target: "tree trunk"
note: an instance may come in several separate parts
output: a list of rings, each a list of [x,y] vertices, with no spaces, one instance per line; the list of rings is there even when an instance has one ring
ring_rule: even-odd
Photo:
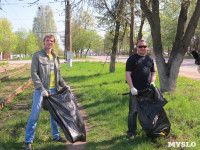
[[[153,0],[152,3],[152,9],[150,10],[147,5],[145,1],[141,0],[140,2],[142,10],[147,18],[151,28],[151,32],[153,41],[153,47],[155,55],[156,61],[156,63],[158,70],[160,85],[160,90],[163,92],[167,92],[176,89],[176,86],[179,70],[185,54],[186,53],[192,37],[194,34],[200,15],[200,0],[197,1],[196,7],[191,19],[188,25],[186,30],[185,31],[185,26],[187,22],[187,16],[189,5],[189,0],[187,0],[183,1],[181,5],[181,9],[178,22],[177,29],[176,37],[173,46],[168,62],[166,63],[162,54],[163,50],[161,39],[160,17],[159,16],[159,1],[157,0]]]
[[[131,56],[134,52],[134,40],[135,32],[134,34],[135,28],[135,20],[134,22],[135,17],[135,13],[134,9],[135,5],[135,0],[131,0],[130,2],[131,8],[131,18],[130,33],[130,43],[129,56]]]
[[[119,21],[116,21],[115,33],[113,41],[112,51],[111,56],[110,68],[110,72],[115,72],[115,59],[117,50],[118,40],[119,35],[120,23]]]
[[[146,18],[143,12],[142,15],[140,26],[140,29],[139,29],[137,41],[140,40],[142,40],[143,34],[142,35],[142,30],[144,25],[145,19]]]
[[[80,55],[81,59],[83,55],[82,56],[83,50],[81,48]]]
[[[85,54],[85,58],[86,58],[89,50],[88,48]]]
[[[125,0],[119,0],[119,6],[118,4],[115,18],[115,33],[113,41],[112,51],[111,56],[110,68],[110,72],[115,72],[115,60],[117,49],[119,34],[120,27],[121,21],[121,14],[123,13],[124,5]]]

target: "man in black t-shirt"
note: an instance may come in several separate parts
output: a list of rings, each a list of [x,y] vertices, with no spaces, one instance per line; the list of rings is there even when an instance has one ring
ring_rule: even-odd
[[[130,139],[134,139],[134,135],[136,134],[137,124],[136,120],[137,116],[136,99],[136,95],[138,94],[138,90],[142,90],[148,88],[151,84],[151,86],[155,86],[154,81],[155,83],[156,77],[156,76],[154,64],[153,59],[149,56],[147,54],[147,43],[143,40],[139,40],[137,43],[137,54],[135,54],[129,57],[126,63],[126,80],[130,88],[131,93],[130,95],[129,106],[128,123],[128,127],[127,138]]]

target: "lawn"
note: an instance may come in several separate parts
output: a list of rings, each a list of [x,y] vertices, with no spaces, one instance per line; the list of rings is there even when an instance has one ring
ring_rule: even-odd
[[[128,105],[128,96],[122,96],[121,94],[129,91],[128,85],[125,82],[125,63],[116,63],[116,73],[109,73],[109,64],[104,65],[101,63],[80,62],[78,63],[74,63],[72,68],[66,67],[66,65],[62,65],[62,74],[64,78],[71,87],[75,89],[78,98],[84,107],[88,114],[88,119],[92,128],[87,138],[89,142],[86,149],[119,150],[148,149],[168,149],[168,142],[196,142],[196,149],[200,149],[199,141],[200,131],[200,116],[196,114],[200,114],[200,82],[182,77],[178,77],[177,90],[174,92],[165,93],[164,95],[168,101],[168,104],[164,107],[171,123],[172,127],[169,136],[170,137],[157,139],[156,142],[147,137],[138,123],[138,129],[136,139],[132,141],[127,141],[126,138],[127,125]],[[159,87],[158,76],[155,84]]]
[[[168,137],[164,138],[158,138],[153,140],[147,137],[144,131],[143,132],[138,122],[137,137],[133,140],[126,140],[128,108],[128,103],[129,99],[128,96],[122,96],[122,93],[129,92],[129,88],[125,81],[125,63],[116,63],[116,73],[109,73],[109,64],[102,65],[104,64],[101,62],[74,62],[73,67],[69,67],[65,64],[61,64],[61,73],[67,84],[75,91],[78,101],[82,104],[88,115],[87,119],[88,119],[91,129],[87,136],[88,143],[85,150],[156,150],[181,149],[179,148],[168,148],[168,142],[188,142],[190,146],[191,142],[196,142],[196,147],[191,149],[197,150],[200,149],[200,115],[200,82],[182,77],[178,77],[177,89],[173,92],[165,93],[164,95],[168,102],[164,107],[171,123],[171,131]],[[18,110],[17,113],[13,110],[14,105],[8,106],[0,111],[1,115],[7,118],[0,122],[0,148],[1,150],[1,145],[7,149],[21,149],[24,145],[24,137],[26,125],[30,111],[32,98],[33,86],[31,84],[32,88],[28,89],[21,94],[15,97],[14,102],[18,103],[26,101],[28,105],[26,109]],[[66,149],[65,145],[51,142],[51,138],[49,118],[49,113],[45,111],[42,111],[39,120],[36,132],[36,135],[33,146],[34,150],[43,149],[62,150]],[[155,84],[159,87],[158,76]]]

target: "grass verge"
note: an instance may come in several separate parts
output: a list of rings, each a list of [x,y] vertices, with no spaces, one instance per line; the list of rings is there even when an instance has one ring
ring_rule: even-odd
[[[164,107],[171,123],[171,132],[167,138],[160,138],[153,140],[147,137],[141,127],[138,122],[138,127],[136,139],[132,141],[127,141],[126,138],[127,125],[128,105],[129,96],[122,96],[121,94],[129,91],[128,85],[125,82],[125,63],[116,63],[116,73],[109,73],[109,64],[107,64],[103,67],[102,63],[79,62],[73,63],[73,67],[69,68],[62,64],[62,75],[71,87],[75,89],[77,96],[88,114],[88,120],[93,128],[88,135],[87,139],[88,141],[87,150],[92,150],[96,149],[101,150],[136,150],[140,149],[144,150],[157,149],[161,150],[168,149],[174,149],[172,148],[168,148],[168,142],[190,142],[196,142],[196,147],[192,149],[200,149],[199,141],[200,118],[198,114],[200,114],[200,92],[199,94],[200,84],[198,81],[182,77],[178,77],[177,90],[174,92],[165,93],[164,95],[168,101],[168,104]],[[155,84],[159,87],[158,77]]]
[[[66,82],[74,89],[79,100],[87,112],[89,124],[92,128],[87,137],[88,143],[85,150],[156,150],[181,149],[179,148],[168,148],[168,142],[190,142],[196,142],[196,147],[192,148],[194,150],[200,149],[200,116],[199,118],[200,110],[200,92],[199,94],[200,86],[200,82],[182,77],[178,78],[177,90],[174,92],[165,93],[164,95],[168,101],[168,104],[164,107],[168,116],[172,126],[170,134],[167,138],[160,138],[153,140],[147,137],[138,122],[138,126],[137,135],[135,140],[127,141],[126,138],[127,125],[128,105],[128,96],[122,96],[121,94],[129,91],[128,85],[125,82],[125,63],[116,63],[116,73],[109,73],[109,64],[102,65],[102,63],[90,62],[74,62],[73,67],[69,67],[65,64],[61,64],[61,73]],[[0,122],[0,148],[3,147],[10,150],[22,149],[24,145],[24,141],[25,129],[31,109],[31,105],[33,92],[33,85],[30,85],[25,91],[14,98],[15,104],[7,105],[4,109],[0,110],[1,115]],[[33,149],[38,150],[38,149],[65,150],[66,148],[64,144],[52,143],[51,136],[49,118],[49,113],[46,111],[42,111],[38,123],[35,138],[33,145]],[[27,107],[15,110],[15,106],[19,103],[27,103]],[[159,88],[158,78],[156,84]]]
[[[15,75],[16,76],[13,76],[7,79],[2,81],[1,83],[0,81],[0,100],[4,98],[9,94],[15,90],[20,86],[26,82],[31,78],[30,72],[30,68],[29,70],[25,70],[25,71]]]

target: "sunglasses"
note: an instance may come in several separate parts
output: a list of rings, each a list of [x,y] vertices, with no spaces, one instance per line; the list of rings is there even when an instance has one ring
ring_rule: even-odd
[[[139,45],[138,48],[147,48],[147,46],[143,45]]]

